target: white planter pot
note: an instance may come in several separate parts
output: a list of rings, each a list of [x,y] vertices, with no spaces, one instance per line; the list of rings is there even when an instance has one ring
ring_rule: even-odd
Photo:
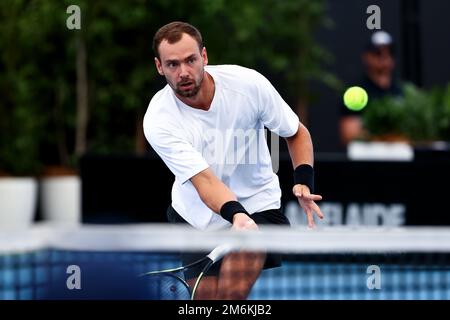
[[[41,209],[43,220],[67,224],[79,224],[81,221],[81,179],[77,176],[63,176],[59,177],[50,177],[42,178],[41,181],[40,195]]]
[[[0,228],[27,228],[33,224],[36,207],[37,193],[37,181],[33,178],[18,178],[2,177],[0,180]]]

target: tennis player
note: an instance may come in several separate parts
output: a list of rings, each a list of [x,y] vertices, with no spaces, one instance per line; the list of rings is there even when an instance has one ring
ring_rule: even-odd
[[[199,31],[192,25],[182,22],[172,22],[160,28],[153,38],[154,59],[158,73],[166,78],[167,85],[152,98],[144,118],[144,132],[148,141],[175,176],[172,192],[172,203],[167,212],[169,221],[177,223],[187,223],[199,230],[229,228],[240,230],[257,230],[260,224],[290,225],[281,211],[281,191],[277,175],[273,173],[270,153],[263,133],[264,127],[286,139],[294,170],[294,181],[293,192],[306,213],[309,226],[314,227],[313,213],[323,219],[323,215],[315,201],[321,200],[322,196],[314,194],[313,146],[309,132],[267,79],[254,70],[235,65],[224,65],[208,66],[208,56]],[[245,299],[263,268],[280,266],[280,257],[272,254],[249,252],[236,252],[226,256],[221,263],[212,268],[201,282],[196,295],[196,299]],[[184,275],[191,285],[198,275],[193,271]],[[183,258],[184,264],[200,258],[187,253]],[[229,277],[238,270],[241,276]]]

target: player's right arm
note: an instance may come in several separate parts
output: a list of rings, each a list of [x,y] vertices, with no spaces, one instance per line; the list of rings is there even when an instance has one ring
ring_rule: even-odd
[[[219,179],[214,174],[211,169],[208,168],[193,176],[190,180],[196,189],[202,201],[213,211],[220,214],[221,210],[225,204],[231,201],[237,201],[237,199],[233,192]],[[257,229],[257,226],[253,220],[245,213],[234,213],[232,224],[234,229]]]
[[[150,118],[147,114],[144,123],[144,132],[148,141],[182,185],[188,181],[193,184],[201,199],[211,210],[220,215],[233,224],[233,228],[238,229],[256,229],[257,227],[253,220],[245,212],[245,208],[239,204],[235,195],[214,173],[209,167],[208,163],[203,157],[201,153],[194,148],[191,142],[186,139],[186,135],[177,124],[173,124],[169,121],[164,121]],[[164,126],[160,125],[164,122]]]

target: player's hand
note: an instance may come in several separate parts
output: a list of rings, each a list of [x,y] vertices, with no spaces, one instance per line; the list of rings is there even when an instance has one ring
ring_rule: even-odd
[[[322,200],[322,196],[314,194],[311,194],[309,188],[305,185],[298,184],[293,187],[293,193],[297,198],[301,207],[302,207],[306,214],[307,215],[308,227],[313,228],[315,227],[313,216],[313,211],[321,219],[325,218],[319,207],[315,202]]]
[[[233,216],[233,222],[232,229],[239,230],[258,230],[258,226],[256,224],[253,219],[250,218],[247,214],[243,213],[238,213]]]

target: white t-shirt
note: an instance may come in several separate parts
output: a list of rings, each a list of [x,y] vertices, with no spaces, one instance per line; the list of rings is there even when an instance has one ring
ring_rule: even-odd
[[[222,182],[227,185],[250,214],[265,210],[280,208],[281,193],[278,178],[272,169],[271,157],[264,135],[264,127],[284,138],[292,136],[298,131],[299,119],[266,78],[254,70],[234,65],[205,66],[205,71],[213,77],[215,85],[215,92],[209,111],[192,108],[179,100],[171,88],[167,85],[152,98],[144,118],[144,132],[148,141],[175,176],[172,192],[172,206],[185,220],[198,229],[222,228],[231,225],[219,215],[210,210],[202,201],[190,180],[195,175],[209,167]]]

